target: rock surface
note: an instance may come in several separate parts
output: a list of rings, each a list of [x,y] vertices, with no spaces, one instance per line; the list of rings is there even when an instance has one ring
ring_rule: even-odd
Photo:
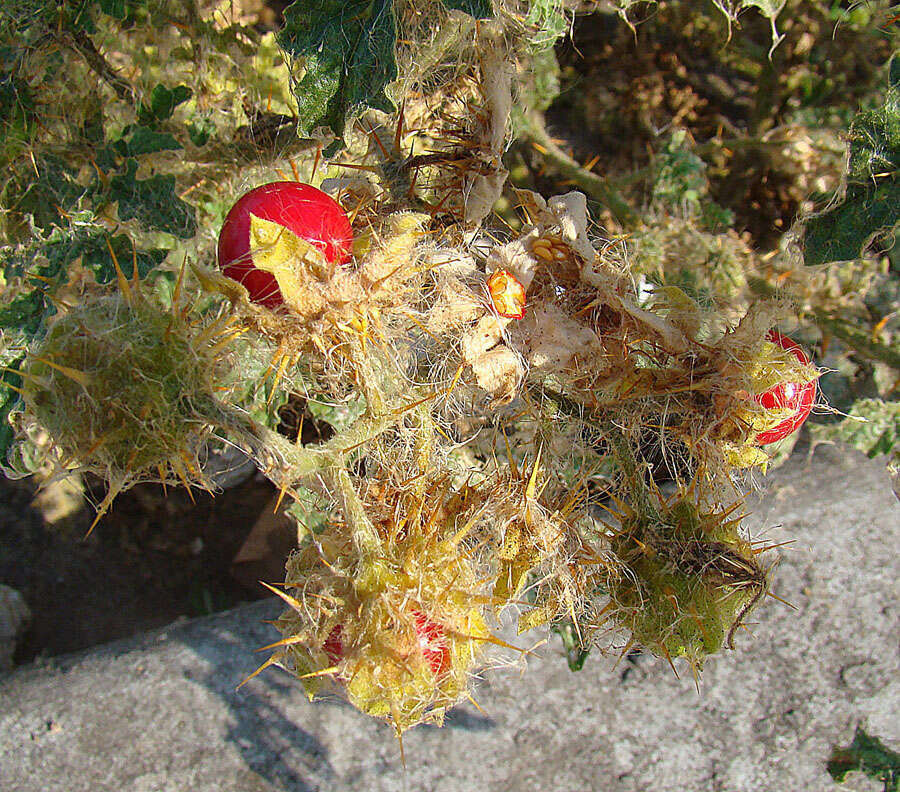
[[[880,790],[882,785],[857,772],[837,786],[825,770],[833,746],[849,744],[857,725],[900,751],[900,689],[897,599],[900,576],[900,511],[881,463],[843,449],[819,448],[811,459],[798,457],[770,476],[766,495],[751,497],[748,525],[755,538],[796,542],[769,555],[781,559],[773,573],[775,593],[797,606],[796,612],[770,599],[754,613],[753,637],[741,634],[737,650],[708,662],[698,695],[687,669],[678,680],[666,664],[644,656],[614,665],[615,659],[590,656],[582,673],[569,673],[555,637],[528,660],[525,672],[513,657],[511,667],[486,671],[475,693],[483,712],[468,704],[452,712],[444,729],[418,727],[404,736],[405,770],[392,731],[336,700],[309,704],[296,683],[280,670],[268,670],[236,692],[235,685],[260,662],[250,651],[276,638],[262,621],[281,610],[270,600],[18,670],[0,682],[0,788],[6,792],[106,790],[219,792],[427,790],[431,792],[580,789],[610,792],[726,792]]]

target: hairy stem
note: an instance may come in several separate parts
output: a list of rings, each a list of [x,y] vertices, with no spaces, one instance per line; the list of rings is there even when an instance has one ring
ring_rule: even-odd
[[[575,160],[563,151],[550,137],[546,130],[543,120],[534,114],[522,113],[517,115],[521,136],[530,143],[541,153],[548,164],[586,193],[608,208],[619,223],[626,228],[634,228],[641,225],[641,218],[609,181],[585,169]]]

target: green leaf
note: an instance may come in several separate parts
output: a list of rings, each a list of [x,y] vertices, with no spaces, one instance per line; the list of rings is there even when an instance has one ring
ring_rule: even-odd
[[[191,121],[187,125],[187,130],[191,141],[195,146],[200,147],[204,146],[209,140],[216,130],[215,124],[209,119],[201,117]]]
[[[447,9],[462,11],[477,19],[487,19],[493,17],[493,12],[491,0],[442,0],[443,4]]]
[[[533,51],[540,51],[552,48],[555,42],[568,32],[570,24],[564,4],[558,0],[531,0],[525,23],[537,29],[530,37],[529,43]]]
[[[175,150],[183,148],[171,134],[157,132],[147,127],[137,126],[131,134],[128,140],[120,139],[113,144],[119,154],[125,157],[135,157],[144,154],[153,153],[166,150]]]
[[[854,403],[847,417],[838,423],[826,424],[818,424],[811,427],[812,436],[815,442],[845,442],[872,457],[893,453],[900,458],[900,402],[886,402],[880,399],[863,399]]]
[[[139,277],[143,278],[166,258],[167,251],[162,249],[135,250],[128,236],[120,235],[110,238],[105,233],[82,229],[77,231],[57,229],[50,238],[19,249],[12,249],[0,259],[0,267],[5,275],[25,278],[37,276],[32,282],[39,288],[18,295],[6,305],[0,305],[0,329],[14,330],[30,337],[39,336],[47,319],[56,312],[47,292],[47,283],[51,288],[66,281],[70,267],[79,259],[83,267],[92,271],[99,283],[109,283],[117,277],[110,250],[111,246],[124,272],[131,276],[136,257]],[[46,262],[34,267],[36,261]]]
[[[297,0],[284,11],[285,25],[279,36],[279,44],[302,70],[302,76],[292,86],[298,105],[300,134],[307,135],[318,127],[329,127],[337,136],[342,134],[348,118],[368,107],[390,112],[395,109],[385,92],[385,87],[398,76],[395,55],[397,31],[391,0]]]
[[[841,202],[805,220],[802,244],[805,264],[812,266],[834,261],[851,260],[860,256],[864,247],[875,237],[889,233],[900,221],[900,81],[900,57],[895,57],[890,66],[890,83],[884,105],[880,108],[858,114],[850,126],[850,151],[844,196]]]
[[[900,180],[893,179],[872,189],[854,186],[848,186],[844,202],[830,210],[806,221],[802,242],[805,265],[813,266],[835,261],[851,260],[859,257],[863,249],[872,238],[889,230],[900,220]]]
[[[285,511],[306,531],[307,536],[321,533],[327,528],[329,515],[328,503],[321,495],[303,486],[298,486],[296,490],[296,495]]]
[[[138,114],[138,118],[141,124],[152,126],[171,117],[177,106],[186,101],[193,95],[190,88],[184,85],[180,85],[171,90],[162,84],[158,84],[152,91],[149,100],[149,104],[141,104]]]
[[[860,771],[883,784],[883,792],[897,792],[900,781],[900,755],[886,747],[878,738],[870,736],[861,728],[857,727],[853,740],[847,748],[834,748],[826,767],[828,772],[836,782],[843,782],[849,772]]]
[[[40,290],[35,290],[26,294],[17,296],[10,304],[0,308],[0,329],[23,330],[28,335],[35,335],[46,317],[52,314],[53,310],[45,296]]]
[[[136,179],[137,163],[134,159],[127,159],[124,173],[119,173],[111,179],[105,197],[109,202],[118,202],[118,216],[123,221],[136,219],[149,229],[159,230],[183,238],[190,238],[195,234],[197,225],[194,208],[179,198],[175,191],[175,176],[161,174],[142,180]]]

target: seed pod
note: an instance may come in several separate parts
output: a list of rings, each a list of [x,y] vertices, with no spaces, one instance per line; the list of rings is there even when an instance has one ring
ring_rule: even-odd
[[[623,570],[610,584],[609,595],[615,621],[631,631],[633,642],[669,659],[684,656],[698,669],[704,658],[731,644],[733,634],[746,614],[767,590],[767,581],[749,543],[740,537],[737,530],[740,519],[728,519],[733,509],[727,511],[705,510],[689,498],[687,492],[680,492],[668,501],[663,501],[660,509],[626,510],[621,527],[611,539],[611,548],[622,564]]]

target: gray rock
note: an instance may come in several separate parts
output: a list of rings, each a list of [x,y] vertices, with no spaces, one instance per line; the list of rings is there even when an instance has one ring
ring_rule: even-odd
[[[13,660],[17,639],[25,629],[31,617],[31,612],[22,595],[16,590],[0,583],[0,674],[10,671],[13,667]]]
[[[278,603],[268,601],[16,671],[0,684],[0,788],[8,792],[106,790],[221,792],[426,790],[433,792],[496,790],[602,790],[606,792],[802,792],[879,790],[881,785],[856,772],[836,786],[824,768],[833,746],[848,744],[858,724],[896,750],[900,749],[900,683],[898,651],[897,584],[900,571],[900,513],[882,464],[843,449],[819,448],[812,460],[794,459],[771,476],[767,496],[756,496],[748,523],[756,537],[795,543],[779,550],[773,591],[796,606],[796,612],[770,599],[754,615],[753,636],[740,635],[737,650],[708,662],[699,696],[689,672],[676,679],[667,664],[646,656],[620,662],[592,656],[581,673],[569,673],[555,637],[526,661],[486,671],[474,694],[484,712],[468,704],[453,712],[444,728],[418,727],[404,736],[405,770],[393,731],[337,700],[309,703],[295,681],[279,670],[268,670],[236,692],[235,685],[261,661],[250,650],[275,639],[272,628],[260,622],[280,612]]]

